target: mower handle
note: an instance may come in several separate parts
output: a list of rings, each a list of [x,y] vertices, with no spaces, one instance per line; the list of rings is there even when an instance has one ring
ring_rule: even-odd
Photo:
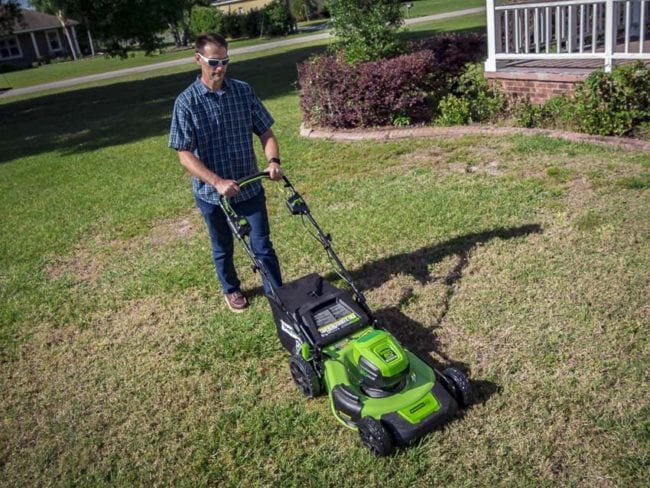
[[[241,187],[250,184],[254,182],[265,178],[270,179],[270,175],[268,171],[262,171],[249,175],[240,179],[236,180],[237,185]],[[289,181],[287,177],[283,174],[282,179],[286,187],[290,188],[295,191],[295,190]]]

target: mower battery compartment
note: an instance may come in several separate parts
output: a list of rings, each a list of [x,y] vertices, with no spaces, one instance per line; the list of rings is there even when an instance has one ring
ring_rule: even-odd
[[[323,347],[351,334],[370,324],[370,318],[356,302],[350,292],[335,287],[315,272],[285,284],[276,290],[279,301],[285,306],[283,311],[272,299],[270,301],[281,342],[285,348],[291,352],[295,351],[296,347],[297,335],[296,327],[298,323],[302,324],[306,333],[317,347]]]

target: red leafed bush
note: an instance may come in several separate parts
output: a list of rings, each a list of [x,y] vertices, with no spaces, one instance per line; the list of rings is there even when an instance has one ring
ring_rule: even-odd
[[[300,103],[304,121],[311,125],[345,128],[387,125],[393,122],[394,117],[405,117],[413,123],[430,121],[438,100],[448,92],[455,76],[459,74],[466,63],[474,61],[483,56],[482,38],[476,35],[465,36],[443,35],[426,42],[413,45],[411,54],[404,54],[393,58],[351,65],[346,63],[343,56],[325,55],[317,56],[299,65]]]

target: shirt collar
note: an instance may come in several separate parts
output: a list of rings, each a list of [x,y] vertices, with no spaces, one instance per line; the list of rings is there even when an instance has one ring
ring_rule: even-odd
[[[227,90],[229,85],[228,79],[224,78],[222,85],[219,91],[214,92],[207,87],[201,80],[200,74],[196,79],[195,84],[201,95],[205,95],[211,93],[218,93]]]

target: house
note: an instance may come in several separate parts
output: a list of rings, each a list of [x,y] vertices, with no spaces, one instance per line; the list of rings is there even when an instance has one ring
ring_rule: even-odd
[[[13,31],[11,35],[0,37],[0,65],[9,64],[18,67],[29,67],[36,61],[58,57],[77,57],[80,52],[75,26],[80,23],[70,19],[65,20],[65,29],[56,16],[22,8],[22,21],[17,21],[14,25]]]
[[[218,0],[211,3],[224,13],[243,13],[253,9],[260,9],[271,2],[273,0]]]
[[[650,0],[561,0],[509,1],[487,0],[488,59],[485,64],[486,77],[499,83],[507,93],[530,97],[531,102],[542,103],[555,95],[572,92],[577,83],[581,82],[593,71],[599,69],[610,71],[614,65],[640,60],[650,64]]]

